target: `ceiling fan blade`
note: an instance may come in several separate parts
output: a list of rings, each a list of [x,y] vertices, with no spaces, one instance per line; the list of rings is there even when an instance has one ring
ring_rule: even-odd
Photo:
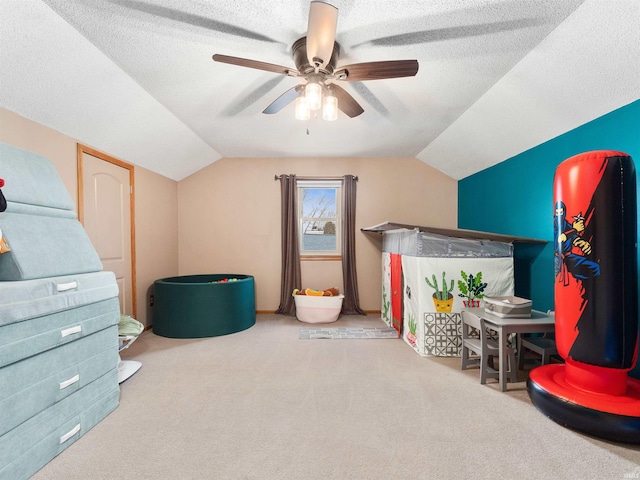
[[[351,48],[356,48],[364,45],[383,46],[400,46],[422,44],[453,39],[466,38],[519,29],[537,26],[543,24],[543,20],[539,18],[523,18],[523,19],[499,21],[486,23],[439,28],[394,35],[373,39],[357,44],[351,46]]]
[[[269,76],[268,80],[250,92],[246,95],[232,99],[230,101],[221,113],[226,117],[233,117],[238,115],[250,107],[258,102],[272,91],[277,85],[286,80],[284,76],[276,75],[278,76]],[[360,83],[356,83],[353,85],[363,85]]]
[[[127,8],[145,13],[153,16],[187,24],[198,27],[245,38],[274,43],[283,43],[279,41],[249,30],[216,20],[208,17],[190,13],[179,9],[155,5],[150,2],[135,0],[107,0],[111,3]]]
[[[337,16],[338,12],[337,8],[327,3],[319,1],[312,1],[310,5],[307,34],[307,57],[310,65],[321,67],[326,65],[330,60],[333,53],[337,24]]]
[[[415,76],[419,67],[417,60],[397,60],[395,61],[367,62],[339,67],[335,73],[337,78],[341,80],[352,81],[360,81]]]
[[[267,114],[275,114],[295,100],[298,96],[300,90],[304,88],[302,85],[297,85],[286,91],[281,95],[265,109],[262,113]]]
[[[240,66],[251,68],[287,75],[297,76],[298,72],[295,69],[259,61],[218,54],[214,54],[212,58],[215,61]]]
[[[357,93],[362,100],[366,102],[367,106],[372,108],[382,116],[388,118],[390,114],[389,110],[387,108],[379,98],[370,90],[365,82],[354,82],[350,84],[351,88]]]
[[[335,84],[331,84],[331,88],[338,100],[338,108],[349,117],[353,118],[363,113],[364,111],[360,105],[346,90],[339,86]]]

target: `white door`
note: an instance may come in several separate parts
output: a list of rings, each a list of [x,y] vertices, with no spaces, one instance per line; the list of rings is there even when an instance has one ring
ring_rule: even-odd
[[[121,312],[135,317],[135,292],[133,258],[133,233],[132,216],[133,194],[133,167],[88,148],[78,145],[79,169],[81,173],[79,181],[80,205],[80,218],[104,266],[104,270],[114,272],[119,288],[119,296]]]

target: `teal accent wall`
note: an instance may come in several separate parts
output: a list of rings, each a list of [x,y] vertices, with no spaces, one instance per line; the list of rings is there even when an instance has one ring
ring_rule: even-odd
[[[516,245],[515,252],[516,278],[516,295],[532,299],[534,308],[543,311],[554,308],[553,287],[554,277],[553,254],[553,180],[556,167],[564,160],[576,154],[594,150],[617,150],[631,155],[636,166],[636,183],[640,174],[640,99],[577,128],[458,182],[458,227],[462,228],[535,238],[549,241],[545,246]],[[633,372],[640,374],[640,365]],[[640,194],[638,210],[640,214]]]

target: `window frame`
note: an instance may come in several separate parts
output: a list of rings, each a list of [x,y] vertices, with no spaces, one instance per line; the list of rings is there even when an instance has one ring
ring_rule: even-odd
[[[296,217],[298,224],[298,242],[301,260],[341,260],[342,256],[342,241],[343,195],[343,179],[338,179],[309,178],[305,179],[298,179],[296,183],[297,207]],[[336,250],[304,250],[303,224],[310,219],[335,222],[336,234]],[[335,189],[335,196],[336,208],[335,217],[303,217],[304,202],[303,204],[304,192],[307,189]]]

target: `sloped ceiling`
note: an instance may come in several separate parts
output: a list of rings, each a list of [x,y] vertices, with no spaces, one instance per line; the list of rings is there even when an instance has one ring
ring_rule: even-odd
[[[256,157],[416,157],[458,180],[640,98],[640,2],[633,0],[351,0],[330,0],[338,9],[337,41],[343,49],[337,65],[382,60],[418,59],[420,67],[416,77],[343,83],[345,88],[366,110],[356,119],[341,114],[335,123],[313,118],[306,122],[295,121],[291,104],[273,116],[260,113],[277,97],[298,82],[295,78],[211,61],[212,54],[219,53],[292,67],[291,44],[306,33],[309,0],[284,0],[261,2],[254,0],[3,0],[0,5],[0,106],[55,129],[103,151],[178,181],[221,158]]]

